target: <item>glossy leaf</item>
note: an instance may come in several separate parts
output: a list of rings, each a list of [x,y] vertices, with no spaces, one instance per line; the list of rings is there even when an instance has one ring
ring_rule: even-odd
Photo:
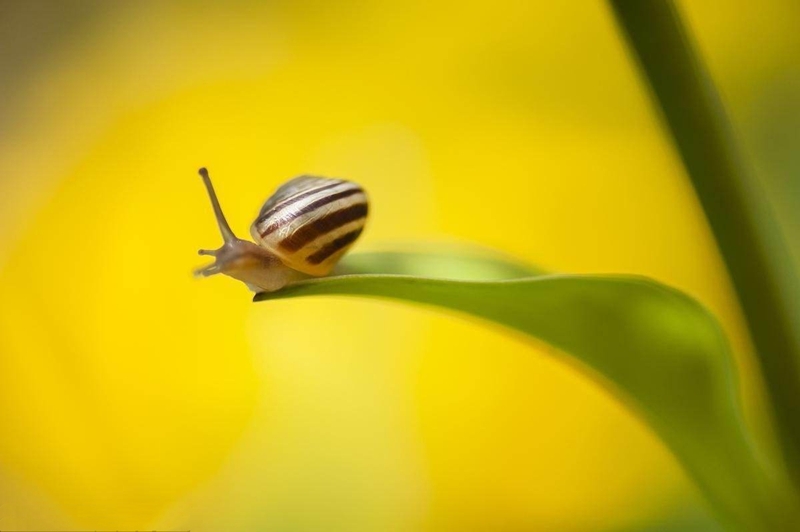
[[[786,493],[768,478],[742,426],[729,347],[715,319],[695,300],[675,290],[644,278],[618,276],[556,275],[510,278],[526,272],[521,266],[485,256],[453,256],[439,261],[440,268],[430,277],[415,276],[431,266],[432,254],[374,254],[350,257],[340,270],[361,272],[299,282],[274,293],[256,294],[255,301],[317,295],[342,295],[386,298],[435,306],[481,318],[540,341],[574,357],[590,376],[628,405],[658,433],[726,522],[748,530],[779,530],[789,518],[780,499]]]

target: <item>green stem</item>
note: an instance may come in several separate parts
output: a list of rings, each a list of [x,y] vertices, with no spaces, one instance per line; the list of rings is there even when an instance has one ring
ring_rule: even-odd
[[[765,380],[789,476],[800,486],[800,318],[798,279],[766,199],[751,171],[739,155],[728,118],[706,68],[694,50],[691,38],[674,4],[668,0],[609,0],[649,81],[716,238],[741,303],[757,352],[758,361]]]

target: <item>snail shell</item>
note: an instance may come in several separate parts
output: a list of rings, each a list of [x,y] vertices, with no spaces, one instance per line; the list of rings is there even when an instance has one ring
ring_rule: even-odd
[[[363,230],[368,213],[368,201],[365,192],[358,184],[344,180],[310,176],[299,176],[285,183],[266,201],[251,228],[251,234],[256,243],[270,251],[286,265],[293,269],[314,276],[326,276],[357,239]]]

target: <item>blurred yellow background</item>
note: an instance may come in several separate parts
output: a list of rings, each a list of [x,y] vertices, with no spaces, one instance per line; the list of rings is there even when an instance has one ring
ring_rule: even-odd
[[[0,5],[0,378],[0,529],[363,530],[620,530],[703,505],[674,460],[643,424],[557,354],[464,318],[389,302],[326,298],[252,304],[245,287],[228,279],[195,280],[198,247],[216,247],[220,240],[196,168],[208,166],[232,226],[242,237],[267,194],[292,175],[310,173],[358,180],[371,194],[371,221],[356,250],[409,242],[467,242],[491,246],[554,271],[646,274],[697,296],[721,318],[737,350],[751,422],[765,430],[758,385],[739,311],[700,208],[606,6],[601,2],[407,2],[310,0],[265,2],[6,2]],[[745,120],[775,77],[800,61],[800,9],[794,1],[708,1],[681,5],[738,124]]]

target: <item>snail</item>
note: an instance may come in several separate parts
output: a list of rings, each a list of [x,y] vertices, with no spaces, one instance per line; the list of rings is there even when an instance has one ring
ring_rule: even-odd
[[[364,190],[357,184],[346,180],[304,175],[292,179],[280,186],[264,204],[249,231],[256,243],[237,238],[226,221],[207,170],[203,167],[199,171],[206,187],[224,243],[218,250],[201,249],[198,254],[214,256],[216,262],[195,271],[198,276],[209,276],[221,273],[244,282],[254,292],[277,290],[291,282],[312,276],[326,276],[356,240],[363,230],[368,212],[368,201]]]

